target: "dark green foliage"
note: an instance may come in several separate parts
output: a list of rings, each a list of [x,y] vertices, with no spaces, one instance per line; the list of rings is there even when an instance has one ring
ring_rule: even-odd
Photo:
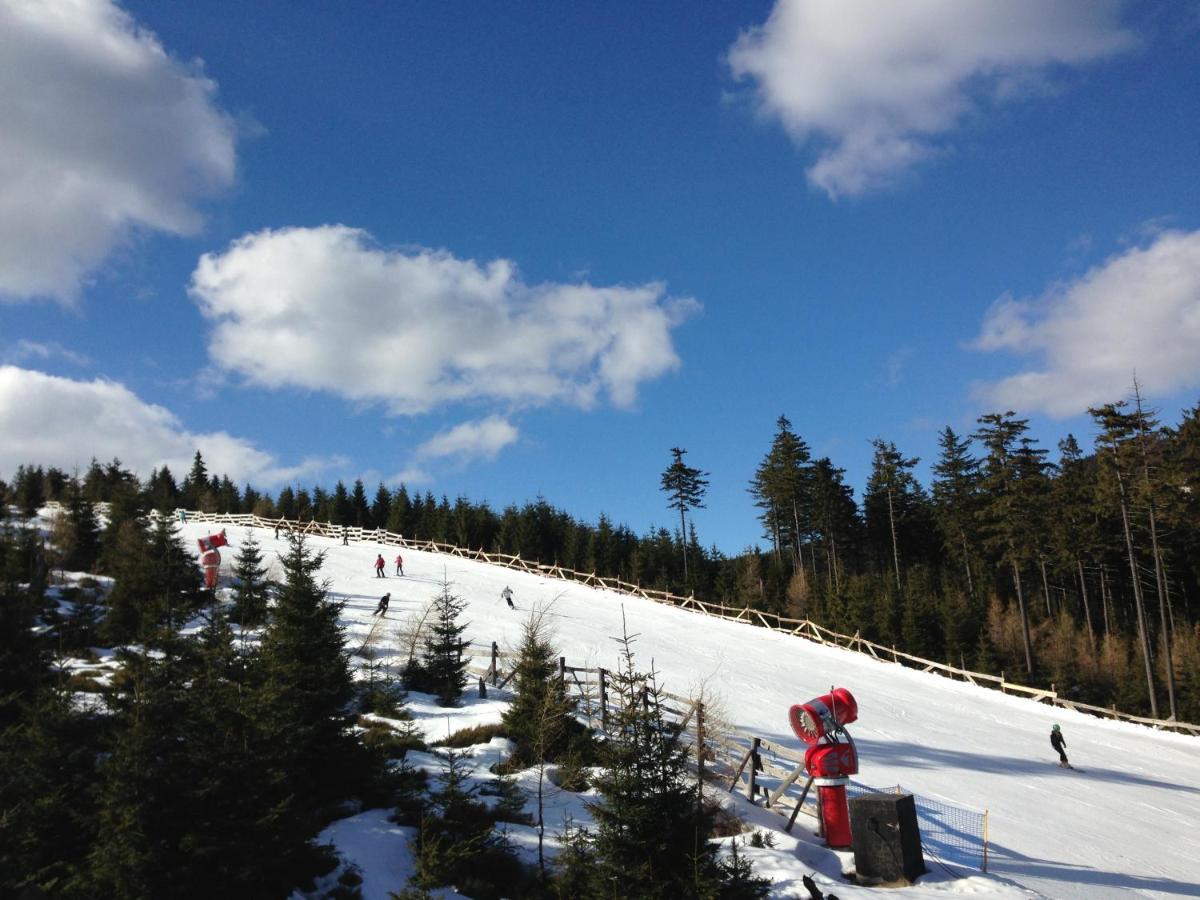
[[[557,761],[565,757],[573,737],[583,730],[573,719],[574,702],[569,698],[559,670],[559,658],[550,641],[544,611],[532,611],[524,623],[518,661],[513,681],[515,696],[502,718],[508,736],[515,744],[511,765],[517,769],[543,761]]]
[[[680,529],[677,540],[683,550],[684,578],[686,584],[688,580],[687,532],[686,513],[693,508],[703,508],[703,501],[707,488],[708,482],[703,476],[709,474],[682,462],[687,450],[676,447],[671,449],[672,462],[661,476],[661,490],[667,494],[669,499],[668,507],[679,512],[680,520]]]
[[[84,494],[82,488],[77,481],[72,480],[68,489],[68,504],[65,520],[68,546],[59,548],[62,553],[60,565],[63,569],[76,572],[92,572],[97,563],[101,552],[100,531],[93,504]]]
[[[363,753],[351,730],[355,720],[351,706],[355,693],[338,618],[342,605],[329,600],[325,590],[315,579],[324,557],[310,553],[301,536],[292,536],[283,562],[285,579],[261,644],[262,684],[256,699],[259,721],[270,756],[271,776],[285,786],[296,817],[310,827],[353,792],[353,786],[365,775]]]
[[[22,703],[18,719],[0,729],[0,810],[0,896],[42,895],[69,898],[90,896],[88,855],[93,828],[94,811],[91,791],[96,745],[94,720],[71,709],[69,694],[47,687]]]
[[[201,574],[193,556],[183,545],[174,521],[161,516],[148,534],[135,519],[121,523],[118,537],[112,546],[111,570],[117,581],[108,597],[109,608],[104,623],[103,631],[109,643],[115,645],[138,641],[148,645],[157,645],[190,619],[206,601]]]
[[[580,897],[632,896],[650,898],[720,897],[725,885],[743,884],[748,876],[739,868],[733,871],[719,865],[712,840],[713,814],[699,799],[696,786],[688,771],[688,752],[680,742],[677,728],[665,719],[656,678],[636,671],[629,637],[622,638],[622,663],[612,676],[612,694],[618,701],[607,726],[599,760],[603,769],[598,784],[602,799],[592,808],[596,832],[568,838],[559,870],[558,891],[568,882]]]
[[[753,875],[753,866],[749,859],[739,853],[736,837],[731,843],[730,855],[719,862],[723,882],[717,896],[722,900],[756,900],[767,896],[770,891],[771,883],[768,879]],[[773,841],[769,844],[761,838],[761,832],[755,832],[755,836],[761,842],[755,846],[773,846]]]
[[[454,706],[458,704],[467,681],[466,669],[470,659],[462,654],[468,643],[461,637],[468,624],[457,621],[466,603],[450,592],[449,584],[444,582],[441,591],[433,600],[432,614],[419,659],[407,667],[405,674],[406,685],[411,690],[435,694],[441,706]]]
[[[244,627],[256,627],[264,623],[267,616],[268,602],[272,594],[273,586],[267,577],[268,568],[264,563],[259,545],[252,537],[248,537],[239,549],[235,562],[233,594],[234,610],[231,618]]]
[[[508,895],[526,877],[510,847],[492,830],[497,819],[495,811],[479,799],[479,789],[468,782],[465,756],[450,749],[443,754],[445,765],[438,779],[439,788],[430,794],[420,821],[418,833],[412,845],[417,870],[409,883],[412,887],[425,890],[453,883],[460,893],[479,898],[494,898]]]

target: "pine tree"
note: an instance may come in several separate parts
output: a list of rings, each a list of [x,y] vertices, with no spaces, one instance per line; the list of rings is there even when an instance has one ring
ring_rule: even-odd
[[[939,435],[940,458],[933,468],[934,479],[932,489],[935,515],[945,549],[962,564],[968,592],[971,597],[976,595],[972,566],[977,535],[976,511],[978,506],[979,464],[969,453],[969,441],[960,439],[948,425]]]
[[[324,556],[310,553],[301,535],[293,535],[283,562],[285,579],[261,643],[262,681],[256,699],[272,780],[284,787],[289,807],[277,811],[280,821],[294,815],[296,828],[305,835],[314,835],[326,812],[345,799],[366,774],[360,747],[352,732],[355,718],[350,706],[355,694],[342,632],[337,622],[343,605],[329,600],[324,588],[315,581]]]
[[[188,475],[185,479],[182,488],[180,502],[186,509],[197,510],[202,509],[205,504],[205,496],[209,493],[208,474],[206,466],[199,450],[194,453],[193,463]]]
[[[264,564],[259,544],[250,536],[242,545],[235,560],[233,596],[234,606],[234,620],[244,627],[256,627],[264,623],[267,616],[268,602],[274,587],[267,578],[268,567]]]
[[[924,492],[910,472],[920,459],[903,457],[893,443],[875,439],[872,443],[874,450],[873,466],[864,497],[864,510],[868,535],[872,538],[877,560],[881,563],[886,558],[893,569],[898,594],[903,593],[901,558],[902,534],[906,545],[911,546],[915,543],[908,532],[922,512],[925,504]]]
[[[770,449],[759,466],[751,483],[750,491],[755,500],[755,505],[763,511],[760,515],[765,535],[771,538],[777,559],[783,548],[790,547],[794,567],[802,566],[801,550],[803,538],[810,527],[812,499],[812,476],[809,447],[792,429],[790,421],[782,414],[777,420],[777,430]]]
[[[68,492],[67,522],[71,536],[71,545],[62,562],[63,569],[78,572],[91,572],[98,561],[101,550],[100,531],[94,507],[84,494],[81,485],[75,480],[71,480]]]
[[[1014,418],[1012,410],[1001,414],[987,414],[978,420],[980,427],[973,437],[986,447],[987,455],[983,465],[983,479],[980,486],[985,498],[978,513],[985,546],[1004,564],[1010,566],[1019,607],[1022,640],[1027,673],[1033,673],[1033,660],[1021,567],[1028,559],[1028,548],[1024,529],[1029,517],[1024,506],[1025,495],[1018,488],[1015,460],[1016,444],[1028,428],[1028,420]]]
[[[690,585],[688,569],[686,513],[691,509],[704,507],[703,500],[708,483],[704,477],[707,473],[683,463],[683,457],[688,451],[674,446],[670,451],[674,460],[661,476],[661,490],[669,496],[669,508],[679,511],[680,520],[679,542],[683,552],[684,576],[684,585]]]
[[[574,703],[568,698],[566,688],[560,676],[557,658],[549,636],[543,611],[533,611],[523,623],[518,662],[513,679],[515,697],[502,718],[508,736],[516,745],[512,758],[514,764],[521,767],[544,761],[556,760],[566,752],[572,733]]]
[[[441,592],[433,599],[432,618],[427,627],[419,663],[409,667],[405,674],[406,684],[410,689],[435,694],[441,706],[457,706],[467,682],[466,669],[470,659],[462,654],[468,643],[460,637],[467,627],[466,623],[459,624],[458,619],[465,607],[465,601],[451,593],[448,582],[443,581]]]
[[[630,636],[621,637],[621,665],[612,678],[612,692],[619,702],[610,717],[601,751],[602,774],[597,784],[602,798],[591,810],[596,824],[594,843],[597,862],[594,885],[602,891],[647,898],[676,898],[714,896],[722,880],[711,838],[712,816],[698,799],[696,787],[688,772],[688,752],[679,739],[679,730],[667,721],[656,676],[636,670]]]

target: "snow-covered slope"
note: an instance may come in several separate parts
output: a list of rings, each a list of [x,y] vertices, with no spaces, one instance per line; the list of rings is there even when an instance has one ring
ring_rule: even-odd
[[[391,592],[390,620],[397,621],[435,595],[444,577],[467,603],[468,639],[515,647],[524,613],[533,606],[550,604],[559,649],[571,665],[615,667],[623,613],[642,666],[655,665],[667,690],[684,695],[703,682],[723,696],[726,716],[737,728],[797,746],[786,721],[787,708],[840,685],[851,690],[859,704],[859,721],[851,727],[861,757],[860,781],[874,785],[901,785],[919,795],[989,811],[990,873],[1031,891],[1057,898],[1200,896],[1200,740],[1052,708],[744,624],[723,621],[647,601],[440,554],[404,551],[406,577],[392,576],[395,548],[363,543],[346,545],[318,538],[310,544],[327,555],[322,572],[333,594],[346,603],[343,621],[353,648],[360,644],[375,621],[370,615],[382,593]],[[1076,771],[1060,769],[1047,739],[1053,722],[1061,723]],[[835,854],[802,844],[805,864],[837,872]],[[253,532],[269,557],[286,549],[267,529]],[[371,566],[380,551],[389,562],[387,579],[377,579]],[[247,532],[228,528],[230,560]],[[499,594],[510,584],[519,610],[509,611]],[[991,893],[984,879],[970,879],[969,893]],[[188,524],[184,533],[192,539],[207,532],[204,525]],[[952,892],[964,886],[959,882],[939,886]],[[1012,892],[993,882],[996,894]]]

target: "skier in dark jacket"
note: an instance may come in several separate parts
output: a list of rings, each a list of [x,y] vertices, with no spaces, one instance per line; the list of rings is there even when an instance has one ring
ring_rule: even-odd
[[[390,600],[390,593],[385,593],[381,598],[375,611],[371,614],[372,616],[377,615],[385,616]]]
[[[1059,724],[1055,723],[1052,726],[1050,737],[1051,746],[1060,754],[1060,767],[1070,767],[1070,765],[1065,750],[1066,742]]]

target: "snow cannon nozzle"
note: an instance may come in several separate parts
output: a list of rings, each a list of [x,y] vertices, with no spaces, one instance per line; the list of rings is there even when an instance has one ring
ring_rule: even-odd
[[[831,692],[804,703],[793,705],[789,711],[789,721],[795,735],[807,744],[814,745],[823,738],[834,734],[843,730],[844,726],[857,720],[857,704],[852,694],[846,688],[834,688]]]

